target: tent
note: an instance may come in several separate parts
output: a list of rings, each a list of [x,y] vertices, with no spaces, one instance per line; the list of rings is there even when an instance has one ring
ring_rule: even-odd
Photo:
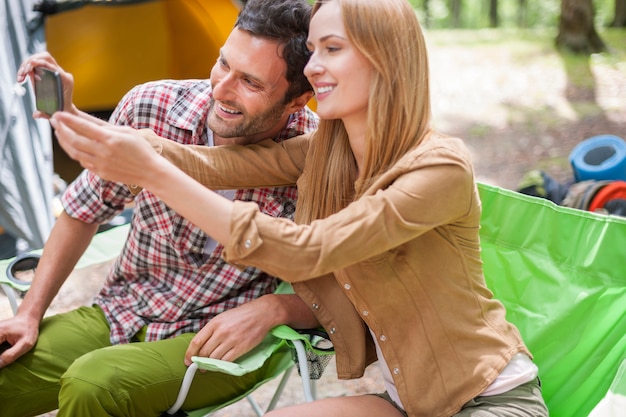
[[[21,96],[15,87],[17,69],[23,59],[32,54],[45,49],[43,18],[40,14],[32,11],[34,0],[2,0],[0,12],[4,24],[0,37],[2,44],[0,64],[0,169],[0,225],[4,232],[1,236],[4,244],[0,250],[0,257],[10,257],[16,253],[16,240],[24,244],[20,249],[25,250],[42,246],[47,237],[53,223],[52,208],[52,158],[51,133],[48,121],[34,121],[31,116],[34,109],[34,99],[31,88],[27,88],[27,94]]]

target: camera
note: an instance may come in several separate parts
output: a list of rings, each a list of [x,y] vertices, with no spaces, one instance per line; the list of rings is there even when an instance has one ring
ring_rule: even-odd
[[[57,71],[53,71],[43,67],[37,67],[35,70],[35,89],[36,109],[50,116],[55,112],[63,109],[63,88],[61,78]]]

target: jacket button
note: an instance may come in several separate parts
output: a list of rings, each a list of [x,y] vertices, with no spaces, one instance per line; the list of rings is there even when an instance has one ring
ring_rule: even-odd
[[[312,308],[316,310],[319,309],[319,305],[317,303],[313,303],[312,306]]]
[[[362,313],[363,316],[368,316],[369,314],[370,313],[366,310],[365,309]]]
[[[381,340],[379,341],[383,341],[383,342],[387,340],[387,337],[385,335],[381,335],[379,339]]]
[[[349,283],[345,283],[344,286],[344,287],[346,290],[350,290],[351,289],[351,285]]]
[[[330,334],[335,334],[336,332],[336,328],[332,327],[329,331]]]
[[[251,247],[252,243],[250,239],[247,239],[244,243],[244,247],[247,249],[249,249]]]
[[[400,372],[399,368],[395,367],[397,368],[393,368],[393,374],[397,375],[401,373]]]

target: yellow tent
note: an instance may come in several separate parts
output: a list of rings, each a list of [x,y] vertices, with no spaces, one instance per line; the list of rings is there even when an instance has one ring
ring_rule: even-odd
[[[79,108],[92,112],[111,111],[124,94],[135,85],[151,80],[164,79],[208,78],[221,46],[232,29],[241,4],[234,0],[146,0],[140,1],[127,1],[123,4],[110,1],[93,1],[84,6],[50,15],[46,18],[46,38],[48,49],[64,69],[72,73],[75,78],[75,90],[74,101]]]

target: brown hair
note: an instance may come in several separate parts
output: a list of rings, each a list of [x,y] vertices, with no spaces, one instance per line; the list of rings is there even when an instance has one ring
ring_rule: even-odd
[[[414,11],[406,0],[317,0],[313,7],[313,16],[326,2],[339,1],[348,38],[373,66],[373,81],[369,88],[369,99],[364,166],[355,188],[357,169],[342,120],[322,120],[310,146],[307,172],[305,177],[307,193],[299,196],[297,215],[297,222],[308,223],[315,219],[327,217],[343,208],[359,196],[381,175],[410,150],[419,144],[429,131],[431,115],[429,84],[429,68],[426,45],[422,31]]]

